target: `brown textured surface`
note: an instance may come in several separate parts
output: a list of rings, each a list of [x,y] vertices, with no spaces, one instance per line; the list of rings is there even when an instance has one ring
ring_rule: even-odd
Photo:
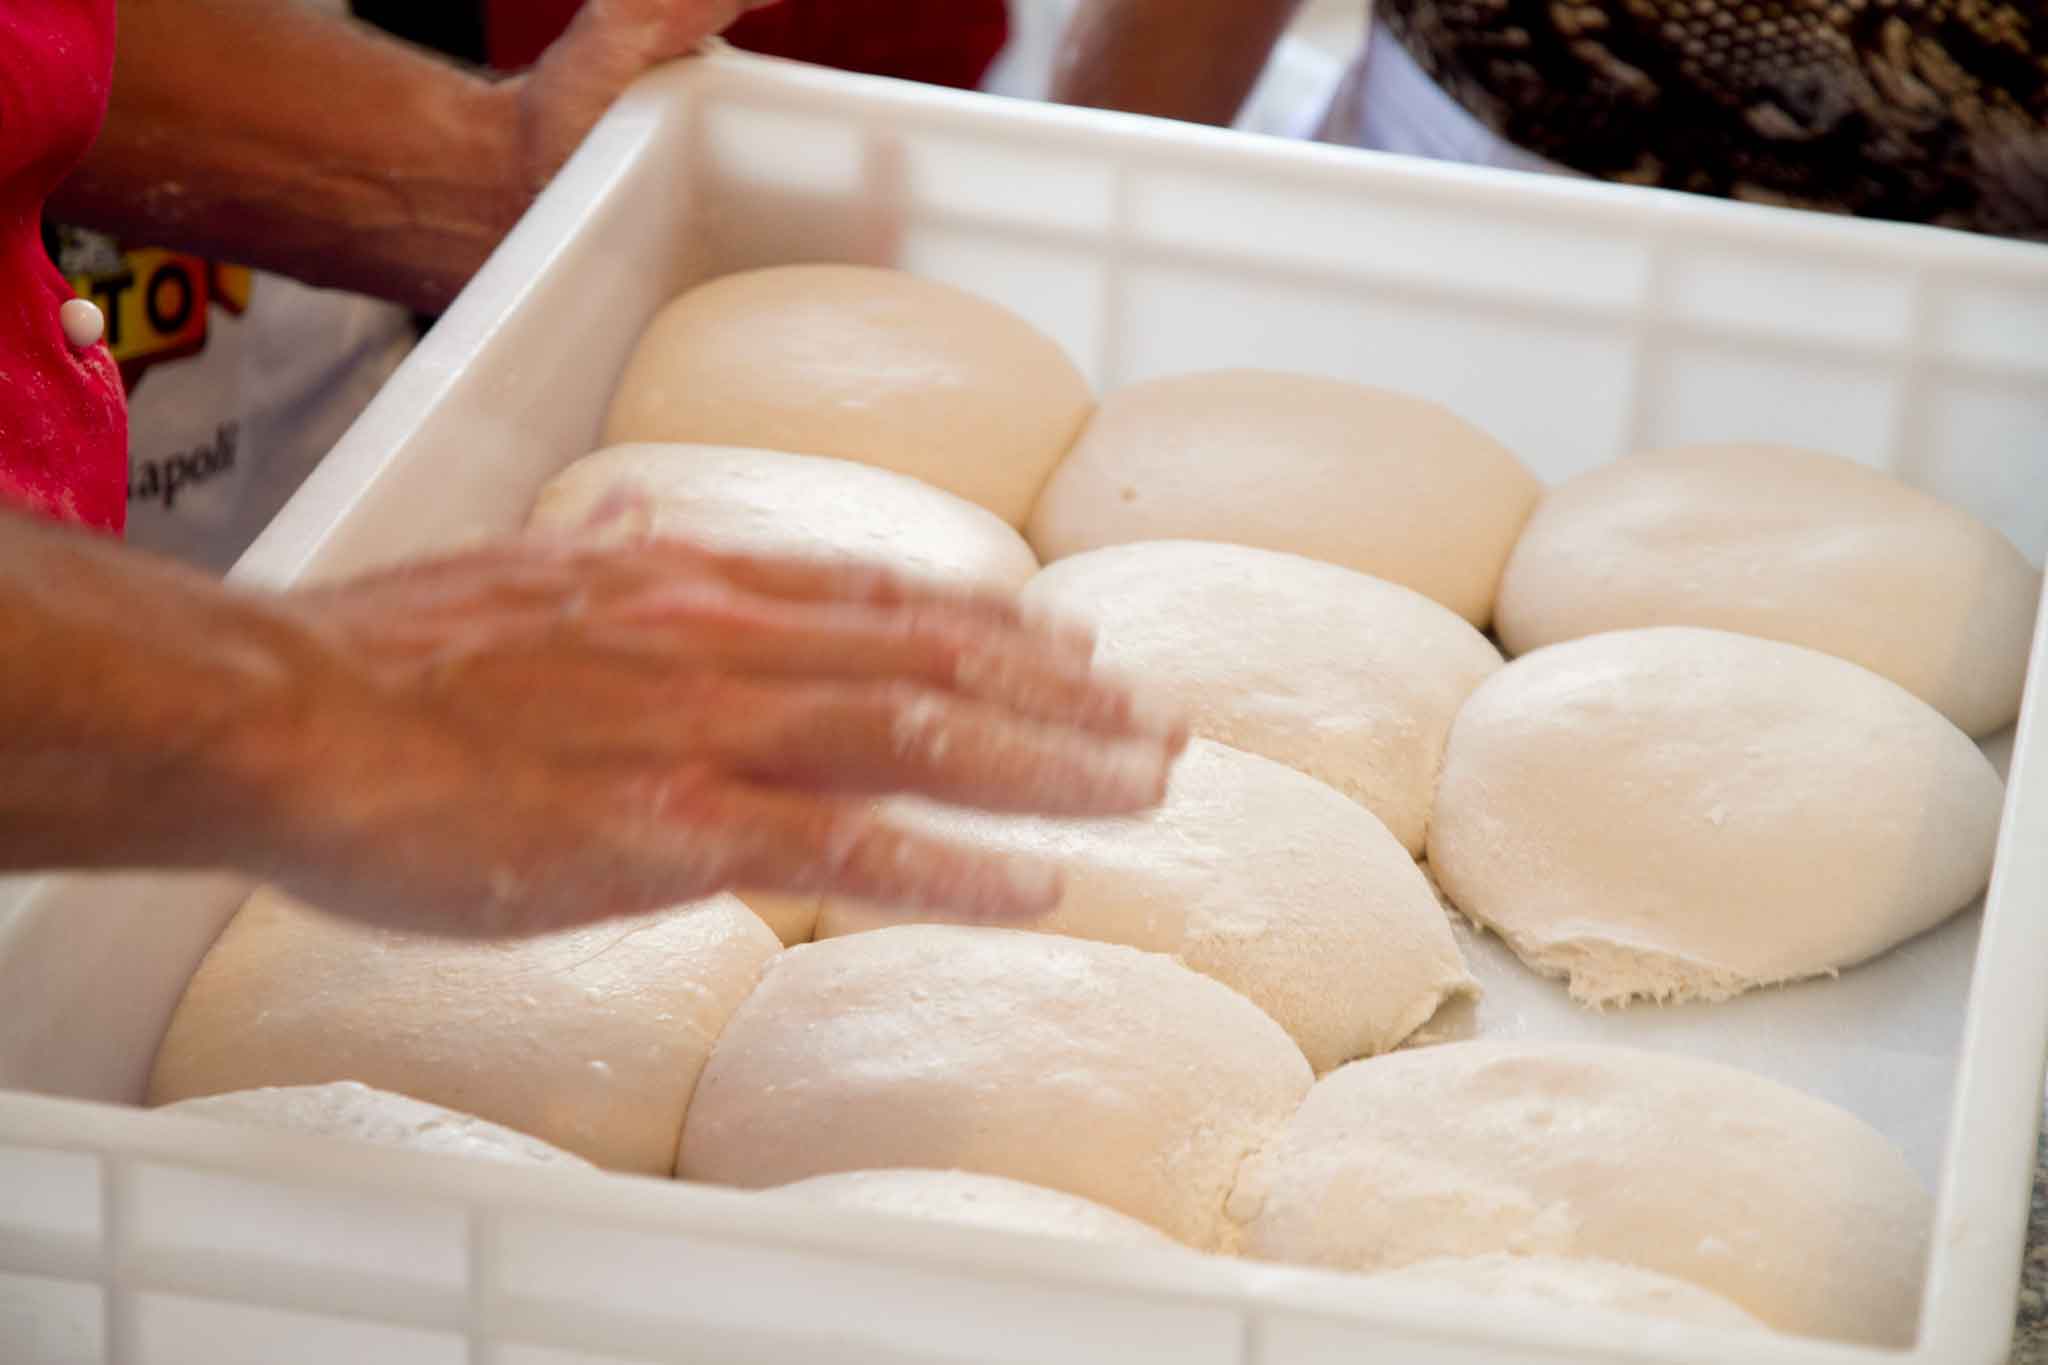
[[[2035,1181],[2031,1197],[2026,1248],[2023,1261],[2012,1356],[2012,1365],[2048,1365],[2048,1133],[2037,1139]]]
[[[2048,5],[2041,0],[1384,0],[1381,13],[1427,73],[1494,131],[1523,147],[1595,176],[1678,189],[2048,240]]]

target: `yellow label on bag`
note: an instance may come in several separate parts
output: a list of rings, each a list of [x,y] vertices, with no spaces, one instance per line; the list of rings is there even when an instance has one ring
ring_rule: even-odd
[[[246,267],[217,265],[211,267],[211,285],[213,301],[239,316],[248,308],[254,272]]]
[[[116,267],[74,274],[69,279],[74,291],[96,303],[106,318],[105,340],[131,389],[150,365],[197,353],[206,345],[210,307],[216,303],[239,315],[248,307],[253,275],[247,268],[214,265],[197,256],[146,247],[121,253]]]

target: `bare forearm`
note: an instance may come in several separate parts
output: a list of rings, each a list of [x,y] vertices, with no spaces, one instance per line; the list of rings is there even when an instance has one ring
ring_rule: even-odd
[[[429,309],[444,305],[483,261],[527,203],[512,90],[354,24],[284,0],[124,0],[115,86],[106,132],[54,204],[59,213],[83,224]]]
[[[230,592],[210,580],[82,532],[41,525],[13,512],[0,512],[0,709],[0,871],[90,867],[246,865],[255,860],[251,839],[268,817],[271,760],[312,715],[319,651],[309,634],[264,598]]]
[[[1063,35],[1056,61],[1052,96],[1058,102],[1135,112],[1210,124],[1229,124],[1249,93],[1298,4],[1298,0],[1083,0]]]

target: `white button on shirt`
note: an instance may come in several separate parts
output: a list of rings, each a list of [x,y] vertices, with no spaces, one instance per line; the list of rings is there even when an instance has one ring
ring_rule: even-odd
[[[60,322],[67,340],[77,349],[84,349],[97,344],[105,334],[105,318],[100,309],[88,299],[74,298],[65,302],[60,309]]]

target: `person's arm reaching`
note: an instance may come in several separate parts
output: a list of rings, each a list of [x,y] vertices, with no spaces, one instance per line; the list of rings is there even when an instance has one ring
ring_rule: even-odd
[[[1127,812],[1156,803],[1185,730],[1124,689],[1091,676],[1085,641],[1024,621],[1006,601],[955,598],[880,574],[711,555],[676,543],[602,551],[523,543],[486,547],[332,586],[278,595],[242,591],[93,537],[0,513],[0,750],[0,872],[56,868],[238,867],[341,914],[455,934],[518,934],[661,907],[730,887],[825,892],[992,917],[1042,913],[1059,895],[1052,873],[902,833],[874,812],[873,796],[902,791],[993,808],[1076,814]]]
[[[356,24],[287,0],[123,0],[114,92],[105,131],[85,162],[51,202],[61,218],[146,242],[272,270],[320,285],[350,288],[429,311],[446,305],[627,83],[660,62],[686,54],[760,0],[593,0],[531,73],[496,82]]]
[[[1300,0],[1082,0],[1062,35],[1055,63],[1051,98],[1059,102],[1221,125],[1232,122],[1297,8]]]

